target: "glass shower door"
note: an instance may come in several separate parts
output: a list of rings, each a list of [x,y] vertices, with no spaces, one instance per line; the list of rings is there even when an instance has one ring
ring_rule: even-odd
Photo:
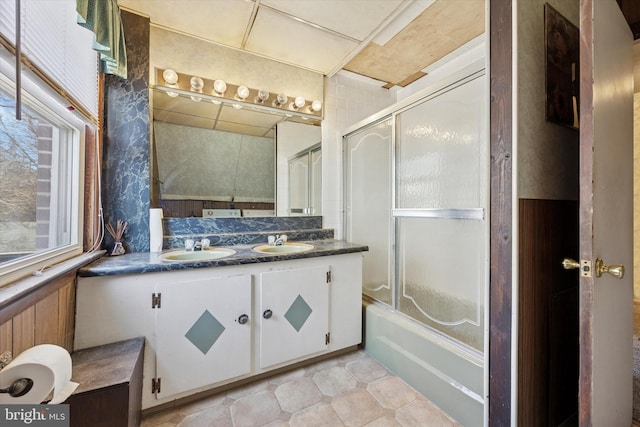
[[[289,160],[289,215],[293,216],[308,215],[309,193],[309,159],[307,153]]]
[[[485,96],[485,79],[481,77],[458,86],[448,89],[420,104],[399,113],[396,120],[396,207],[393,213],[396,220],[397,234],[398,296],[397,307],[401,312],[479,352],[484,352],[484,299],[487,271],[487,223],[486,219],[488,160]]]
[[[289,161],[289,207],[288,212],[290,216],[313,215],[322,215],[322,152],[320,143],[293,156]]]
[[[346,220],[345,232],[347,241],[368,245],[369,251],[365,253],[363,264],[363,293],[373,298],[388,304],[393,304],[392,279],[392,244],[391,210],[392,190],[392,117],[368,126],[347,136],[344,141],[346,174],[345,179]]]
[[[310,202],[310,215],[322,215],[322,149],[319,147],[311,151],[310,156],[310,194],[309,198]]]
[[[369,245],[369,252],[364,254],[363,277],[363,294],[388,305],[388,309],[381,309],[378,304],[366,304],[366,348],[370,353],[456,419],[467,425],[482,425],[485,408],[486,384],[486,330],[485,297],[488,284],[488,187],[489,165],[487,78],[483,69],[458,80],[452,80],[419,101],[399,107],[385,118],[362,127],[343,138],[344,158],[345,236],[348,241]]]

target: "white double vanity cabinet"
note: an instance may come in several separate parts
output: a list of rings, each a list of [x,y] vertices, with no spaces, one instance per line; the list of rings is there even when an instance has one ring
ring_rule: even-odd
[[[325,354],[357,345],[362,339],[361,314],[362,252],[290,260],[134,274],[106,275],[78,278],[75,344],[76,350],[141,336],[146,338],[144,366],[142,409],[146,409]]]

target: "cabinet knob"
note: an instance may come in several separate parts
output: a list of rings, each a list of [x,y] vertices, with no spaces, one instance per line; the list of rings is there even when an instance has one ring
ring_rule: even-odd
[[[268,309],[263,312],[263,318],[267,319],[271,318],[273,313],[272,312],[272,311]]]
[[[238,319],[237,318],[238,323],[243,325],[247,323],[249,319],[249,316],[245,314],[241,314],[243,315],[240,315]]]

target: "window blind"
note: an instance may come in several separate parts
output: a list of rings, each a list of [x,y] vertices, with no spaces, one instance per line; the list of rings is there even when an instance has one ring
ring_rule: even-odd
[[[93,33],[77,25],[77,13],[75,9],[76,0],[21,0],[21,31],[22,53],[85,108],[94,118],[98,118],[98,59],[93,47]],[[6,39],[15,45],[15,0],[1,0],[0,5],[0,32]]]

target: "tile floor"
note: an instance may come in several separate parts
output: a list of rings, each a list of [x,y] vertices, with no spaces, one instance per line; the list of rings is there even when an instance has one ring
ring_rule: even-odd
[[[397,377],[392,374],[362,350],[353,352],[268,378],[194,402],[143,417],[141,427],[256,427],[260,426],[279,427],[284,426],[301,427],[324,426],[330,427],[347,426],[365,426],[372,427],[395,426],[435,427],[459,425],[429,401]]]

